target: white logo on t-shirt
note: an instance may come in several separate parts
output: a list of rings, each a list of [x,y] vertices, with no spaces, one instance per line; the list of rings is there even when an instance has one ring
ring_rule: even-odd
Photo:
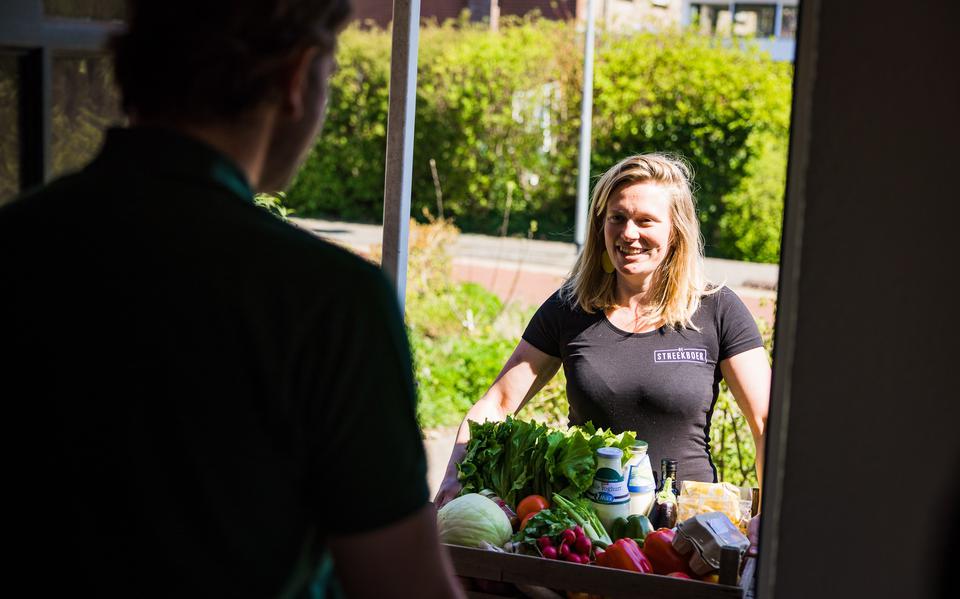
[[[702,348],[681,348],[654,351],[654,363],[676,363],[681,362],[700,363],[704,364],[707,363],[707,351]]]

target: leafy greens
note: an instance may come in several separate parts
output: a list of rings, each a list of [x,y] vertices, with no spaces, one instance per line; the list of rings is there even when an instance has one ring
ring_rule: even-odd
[[[594,427],[591,422],[565,430],[551,429],[539,423],[523,421],[509,417],[503,422],[470,423],[470,437],[464,458],[458,466],[459,479],[463,487],[462,493],[474,493],[484,489],[491,489],[509,505],[516,506],[519,500],[531,494],[538,494],[549,498],[556,492],[571,499],[578,499],[591,485],[596,468],[596,450],[601,447],[617,447],[624,451],[623,464],[630,458],[630,448],[635,440],[635,433],[628,431],[618,434]]]

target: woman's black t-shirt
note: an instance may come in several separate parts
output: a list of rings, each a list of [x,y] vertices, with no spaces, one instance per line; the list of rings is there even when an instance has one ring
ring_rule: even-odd
[[[541,351],[561,359],[566,377],[570,425],[579,425],[591,420],[594,425],[619,432],[630,429],[649,444],[648,452],[654,469],[658,469],[662,457],[678,459],[678,476],[681,480],[716,481],[717,475],[708,451],[710,440],[709,427],[722,376],[718,363],[739,353],[762,346],[762,340],[753,317],[736,294],[723,286],[718,292],[704,296],[692,320],[700,330],[665,327],[647,333],[629,333],[614,326],[601,311],[590,314],[561,300],[557,291],[537,311],[523,334],[523,339]]]

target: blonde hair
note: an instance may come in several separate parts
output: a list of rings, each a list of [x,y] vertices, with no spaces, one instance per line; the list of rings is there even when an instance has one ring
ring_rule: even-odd
[[[670,210],[672,226],[667,253],[654,275],[648,317],[654,321],[678,328],[686,327],[697,329],[691,318],[700,306],[702,296],[720,290],[707,281],[704,270],[703,245],[692,190],[692,170],[682,159],[663,154],[654,153],[631,156],[621,161],[601,176],[594,188],[589,213],[585,243],[568,278],[560,289],[560,298],[570,305],[578,305],[588,313],[615,307],[616,276],[602,271],[601,260],[606,251],[603,230],[608,200],[613,193],[627,184],[650,182],[670,188],[671,205]]]

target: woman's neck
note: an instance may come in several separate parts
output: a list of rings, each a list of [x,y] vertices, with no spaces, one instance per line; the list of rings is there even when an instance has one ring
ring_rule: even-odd
[[[652,281],[652,276],[647,276],[640,280],[629,280],[618,273],[616,283],[614,295],[615,300],[618,306],[632,308],[639,311],[650,304],[650,293],[653,286]]]
[[[651,299],[651,294],[653,285],[652,277],[647,277],[641,282],[626,281],[618,275],[614,296],[616,304],[613,308],[607,309],[605,313],[610,322],[619,329],[635,333],[644,333],[658,329],[663,325],[662,318],[656,310]]]

